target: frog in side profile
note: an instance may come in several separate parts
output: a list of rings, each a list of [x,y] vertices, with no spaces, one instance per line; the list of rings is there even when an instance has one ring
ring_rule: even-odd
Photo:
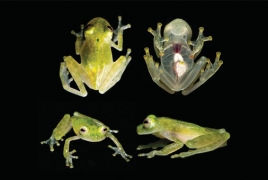
[[[77,55],[80,55],[81,61],[81,65],[71,56],[63,56],[64,62],[61,63],[59,75],[64,89],[69,92],[83,97],[87,96],[87,92],[85,88],[84,83],[90,88],[95,90],[99,90],[99,93],[103,94],[116,84],[120,79],[123,73],[131,59],[130,52],[131,54],[131,49],[127,49],[126,56],[120,56],[114,63],[113,59],[111,47],[115,48],[119,51],[122,51],[123,45],[123,31],[131,27],[131,24],[123,25],[121,24],[122,17],[118,16],[119,21],[117,29],[113,30],[112,26],[104,19],[100,17],[95,18],[88,22],[86,26],[81,25],[81,30],[78,34],[73,31],[70,32],[76,36],[75,49]],[[77,90],[71,87],[69,83],[74,80],[79,90]],[[69,72],[73,76],[69,80]],[[114,43],[118,41],[118,45]]]
[[[152,56],[150,55],[148,46],[145,49],[145,53],[144,58],[148,68],[150,74],[154,82],[163,89],[171,94],[181,91],[183,95],[187,95],[196,89],[204,83],[213,75],[214,75],[223,63],[220,59],[221,52],[216,52],[216,58],[214,64],[211,63],[209,59],[203,56],[199,58],[198,62],[194,62],[194,61],[202,50],[205,41],[212,41],[212,36],[205,37],[203,34],[204,28],[202,27],[199,28],[199,34],[196,41],[190,41],[192,36],[192,32],[191,28],[188,23],[181,19],[175,19],[165,26],[164,31],[164,37],[161,36],[161,28],[162,24],[158,22],[156,32],[150,28],[148,30],[154,37],[153,41],[156,54],[158,58],[161,58],[161,62],[160,66],[159,63],[154,61]],[[189,45],[193,46],[192,50]]]
[[[132,156],[127,154],[120,143],[117,139],[112,133],[117,133],[117,130],[112,130],[107,126],[98,120],[87,116],[82,114],[78,112],[74,112],[72,118],[69,114],[65,114],[61,121],[57,125],[49,139],[45,141],[41,141],[41,144],[48,144],[50,147],[50,151],[54,151],[54,147],[55,143],[58,147],[60,145],[58,141],[64,136],[73,128],[74,132],[75,132],[76,136],[70,137],[65,140],[63,154],[66,160],[66,166],[73,168],[73,164],[72,159],[76,159],[79,157],[71,155],[77,151],[75,150],[69,151],[69,146],[71,141],[80,139],[91,142],[98,142],[103,140],[107,137],[111,139],[115,143],[117,147],[114,147],[110,145],[108,147],[114,150],[115,152],[112,156],[119,154],[128,162]]]
[[[147,156],[147,158],[151,158],[157,155],[160,156],[165,156],[170,154],[180,149],[185,144],[190,150],[186,152],[182,152],[179,154],[175,154],[170,157],[173,158],[182,158],[194,155],[196,154],[208,152],[227,145],[227,141],[230,137],[230,134],[224,129],[218,129],[203,127],[195,124],[174,119],[166,117],[157,117],[154,115],[149,115],[143,122],[143,124],[137,126],[137,134],[142,135],[151,134],[161,139],[157,141],[146,145],[141,145],[137,147],[137,150],[145,149],[150,148],[155,149],[159,147],[164,147],[159,150],[154,150],[148,153],[142,153],[137,156]],[[167,144],[171,142],[171,144]]]

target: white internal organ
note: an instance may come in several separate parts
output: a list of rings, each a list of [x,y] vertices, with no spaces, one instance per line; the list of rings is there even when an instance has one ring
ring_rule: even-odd
[[[183,59],[183,58],[179,53],[175,53],[174,56],[174,63],[173,68],[175,72],[177,75],[177,76],[181,77],[186,71],[187,70],[187,66]]]

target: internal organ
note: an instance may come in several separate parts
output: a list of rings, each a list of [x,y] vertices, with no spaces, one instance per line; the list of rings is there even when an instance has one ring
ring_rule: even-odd
[[[186,71],[187,70],[187,66],[183,59],[183,58],[180,53],[181,48],[181,44],[173,44],[174,57],[173,66],[173,70],[177,77],[181,77]]]

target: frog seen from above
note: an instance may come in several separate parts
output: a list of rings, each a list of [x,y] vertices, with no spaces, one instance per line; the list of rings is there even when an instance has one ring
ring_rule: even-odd
[[[219,69],[223,62],[220,59],[220,52],[216,52],[216,58],[214,64],[211,63],[210,60],[203,56],[199,58],[198,62],[194,62],[194,61],[201,51],[205,41],[212,41],[212,36],[206,37],[203,34],[204,28],[202,27],[199,28],[199,34],[196,41],[190,41],[192,35],[192,31],[190,26],[184,20],[180,19],[175,19],[165,26],[163,36],[162,38],[161,33],[161,28],[162,24],[158,22],[156,32],[150,28],[148,30],[154,37],[153,41],[154,43],[154,47],[157,57],[162,59],[160,66],[159,63],[154,61],[152,56],[150,55],[148,46],[145,49],[145,53],[144,58],[148,68],[150,74],[152,78],[155,83],[166,91],[172,94],[181,90],[183,95],[187,95],[196,89],[210,78]],[[188,46],[190,45],[193,47],[192,49]]]
[[[118,82],[131,59],[129,55],[131,53],[131,49],[127,49],[126,56],[120,56],[114,63],[113,59],[111,47],[115,48],[119,51],[122,51],[123,45],[123,31],[126,29],[131,27],[130,24],[122,25],[121,21],[122,17],[118,16],[119,21],[117,29],[114,31],[110,24],[104,19],[99,17],[95,18],[88,22],[86,26],[81,25],[81,29],[80,33],[70,32],[76,36],[75,49],[77,55],[80,55],[81,61],[81,65],[71,56],[63,56],[64,62],[61,63],[59,72],[62,85],[65,90],[69,92],[83,97],[87,96],[87,92],[85,88],[84,83],[90,88],[98,91],[102,94],[106,92]],[[69,83],[74,80],[79,90],[71,87]],[[72,78],[69,79],[69,73],[71,74]],[[119,42],[116,44],[114,43]]]
[[[103,140],[107,137],[111,139],[115,143],[117,147],[114,147],[110,145],[108,147],[114,150],[115,152],[112,156],[119,154],[128,162],[132,156],[127,154],[120,143],[117,139],[112,133],[117,133],[117,130],[110,130],[110,128],[98,120],[87,116],[82,114],[78,112],[74,112],[72,118],[69,114],[65,114],[61,121],[57,125],[49,139],[45,141],[41,141],[41,144],[48,144],[50,147],[50,151],[54,151],[54,147],[55,143],[58,147],[60,145],[58,141],[63,139],[61,138],[67,134],[73,127],[74,133],[75,131],[76,136],[70,137],[65,140],[63,154],[66,160],[66,166],[73,168],[73,164],[72,159],[76,159],[79,157],[71,155],[77,151],[75,150],[69,151],[69,146],[71,141],[81,139],[92,142],[98,142]]]
[[[216,129],[204,127],[195,124],[177,120],[171,118],[165,117],[157,117],[154,115],[149,115],[143,122],[141,125],[137,126],[137,134],[142,135],[151,134],[162,139],[146,145],[142,145],[138,146],[137,150],[149,148],[155,149],[159,147],[164,147],[159,150],[154,150],[148,153],[142,153],[137,156],[147,156],[147,158],[151,158],[157,155],[160,156],[165,156],[170,154],[180,149],[185,144],[190,150],[186,152],[182,152],[179,154],[175,154],[170,157],[175,158],[180,157],[182,158],[194,155],[196,154],[208,152],[227,145],[227,141],[230,137],[230,134],[223,129]],[[172,142],[171,145],[167,143]]]

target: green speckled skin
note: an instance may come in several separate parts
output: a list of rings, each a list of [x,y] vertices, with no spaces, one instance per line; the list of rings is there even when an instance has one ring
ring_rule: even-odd
[[[98,142],[103,140],[107,137],[111,139],[115,143],[117,147],[113,147],[109,145],[108,147],[115,150],[114,156],[119,154],[128,162],[131,157],[133,156],[127,155],[120,143],[112,133],[117,133],[117,130],[112,130],[101,122],[96,119],[87,116],[77,112],[76,111],[72,117],[68,114],[64,115],[64,116],[53,131],[51,136],[48,140],[40,142],[43,144],[48,144],[50,147],[50,151],[54,151],[54,144],[59,145],[59,140],[63,140],[61,138],[73,128],[74,132],[75,132],[76,136],[70,137],[65,140],[63,154],[66,160],[66,165],[73,169],[73,164],[72,159],[76,159],[79,157],[71,155],[77,150],[69,151],[70,141],[80,139],[87,141],[94,142]]]
[[[166,117],[157,117],[154,115],[149,115],[143,122],[143,124],[137,126],[137,133],[140,135],[152,134],[153,135],[160,138],[160,140],[146,145],[142,145],[138,146],[138,150],[149,148],[155,149],[159,147],[164,147],[160,150],[154,150],[148,153],[142,153],[138,156],[147,156],[147,158],[151,158],[156,155],[163,156],[168,155],[182,148],[184,144],[189,148],[192,148],[187,152],[182,152],[179,154],[175,154],[170,157],[175,158],[179,157],[183,158],[197,154],[211,151],[223,146],[227,145],[227,141],[230,137],[230,134],[223,129],[216,129],[204,127],[195,124],[182,121]],[[167,144],[172,141],[174,143]]]
[[[119,24],[117,29],[113,30],[110,24],[104,19],[99,17],[95,18],[88,22],[86,26],[81,25],[81,29],[80,33],[70,32],[76,36],[75,49],[77,55],[80,55],[81,61],[81,65],[71,56],[64,56],[64,62],[61,63],[60,70],[60,76],[63,87],[67,91],[80,96],[85,97],[87,94],[84,83],[90,88],[95,90],[99,90],[100,93],[103,94],[118,82],[131,59],[129,55],[131,53],[131,49],[128,49],[126,56],[120,56],[114,63],[113,59],[111,47],[113,47],[118,50],[121,51],[123,47],[123,31],[128,28],[130,28],[130,24],[122,26],[121,21],[121,16],[118,16]],[[73,79],[77,85],[79,90],[70,87],[70,83]],[[71,80],[68,77],[69,71],[72,76]],[[118,44],[114,43],[118,40]]]

